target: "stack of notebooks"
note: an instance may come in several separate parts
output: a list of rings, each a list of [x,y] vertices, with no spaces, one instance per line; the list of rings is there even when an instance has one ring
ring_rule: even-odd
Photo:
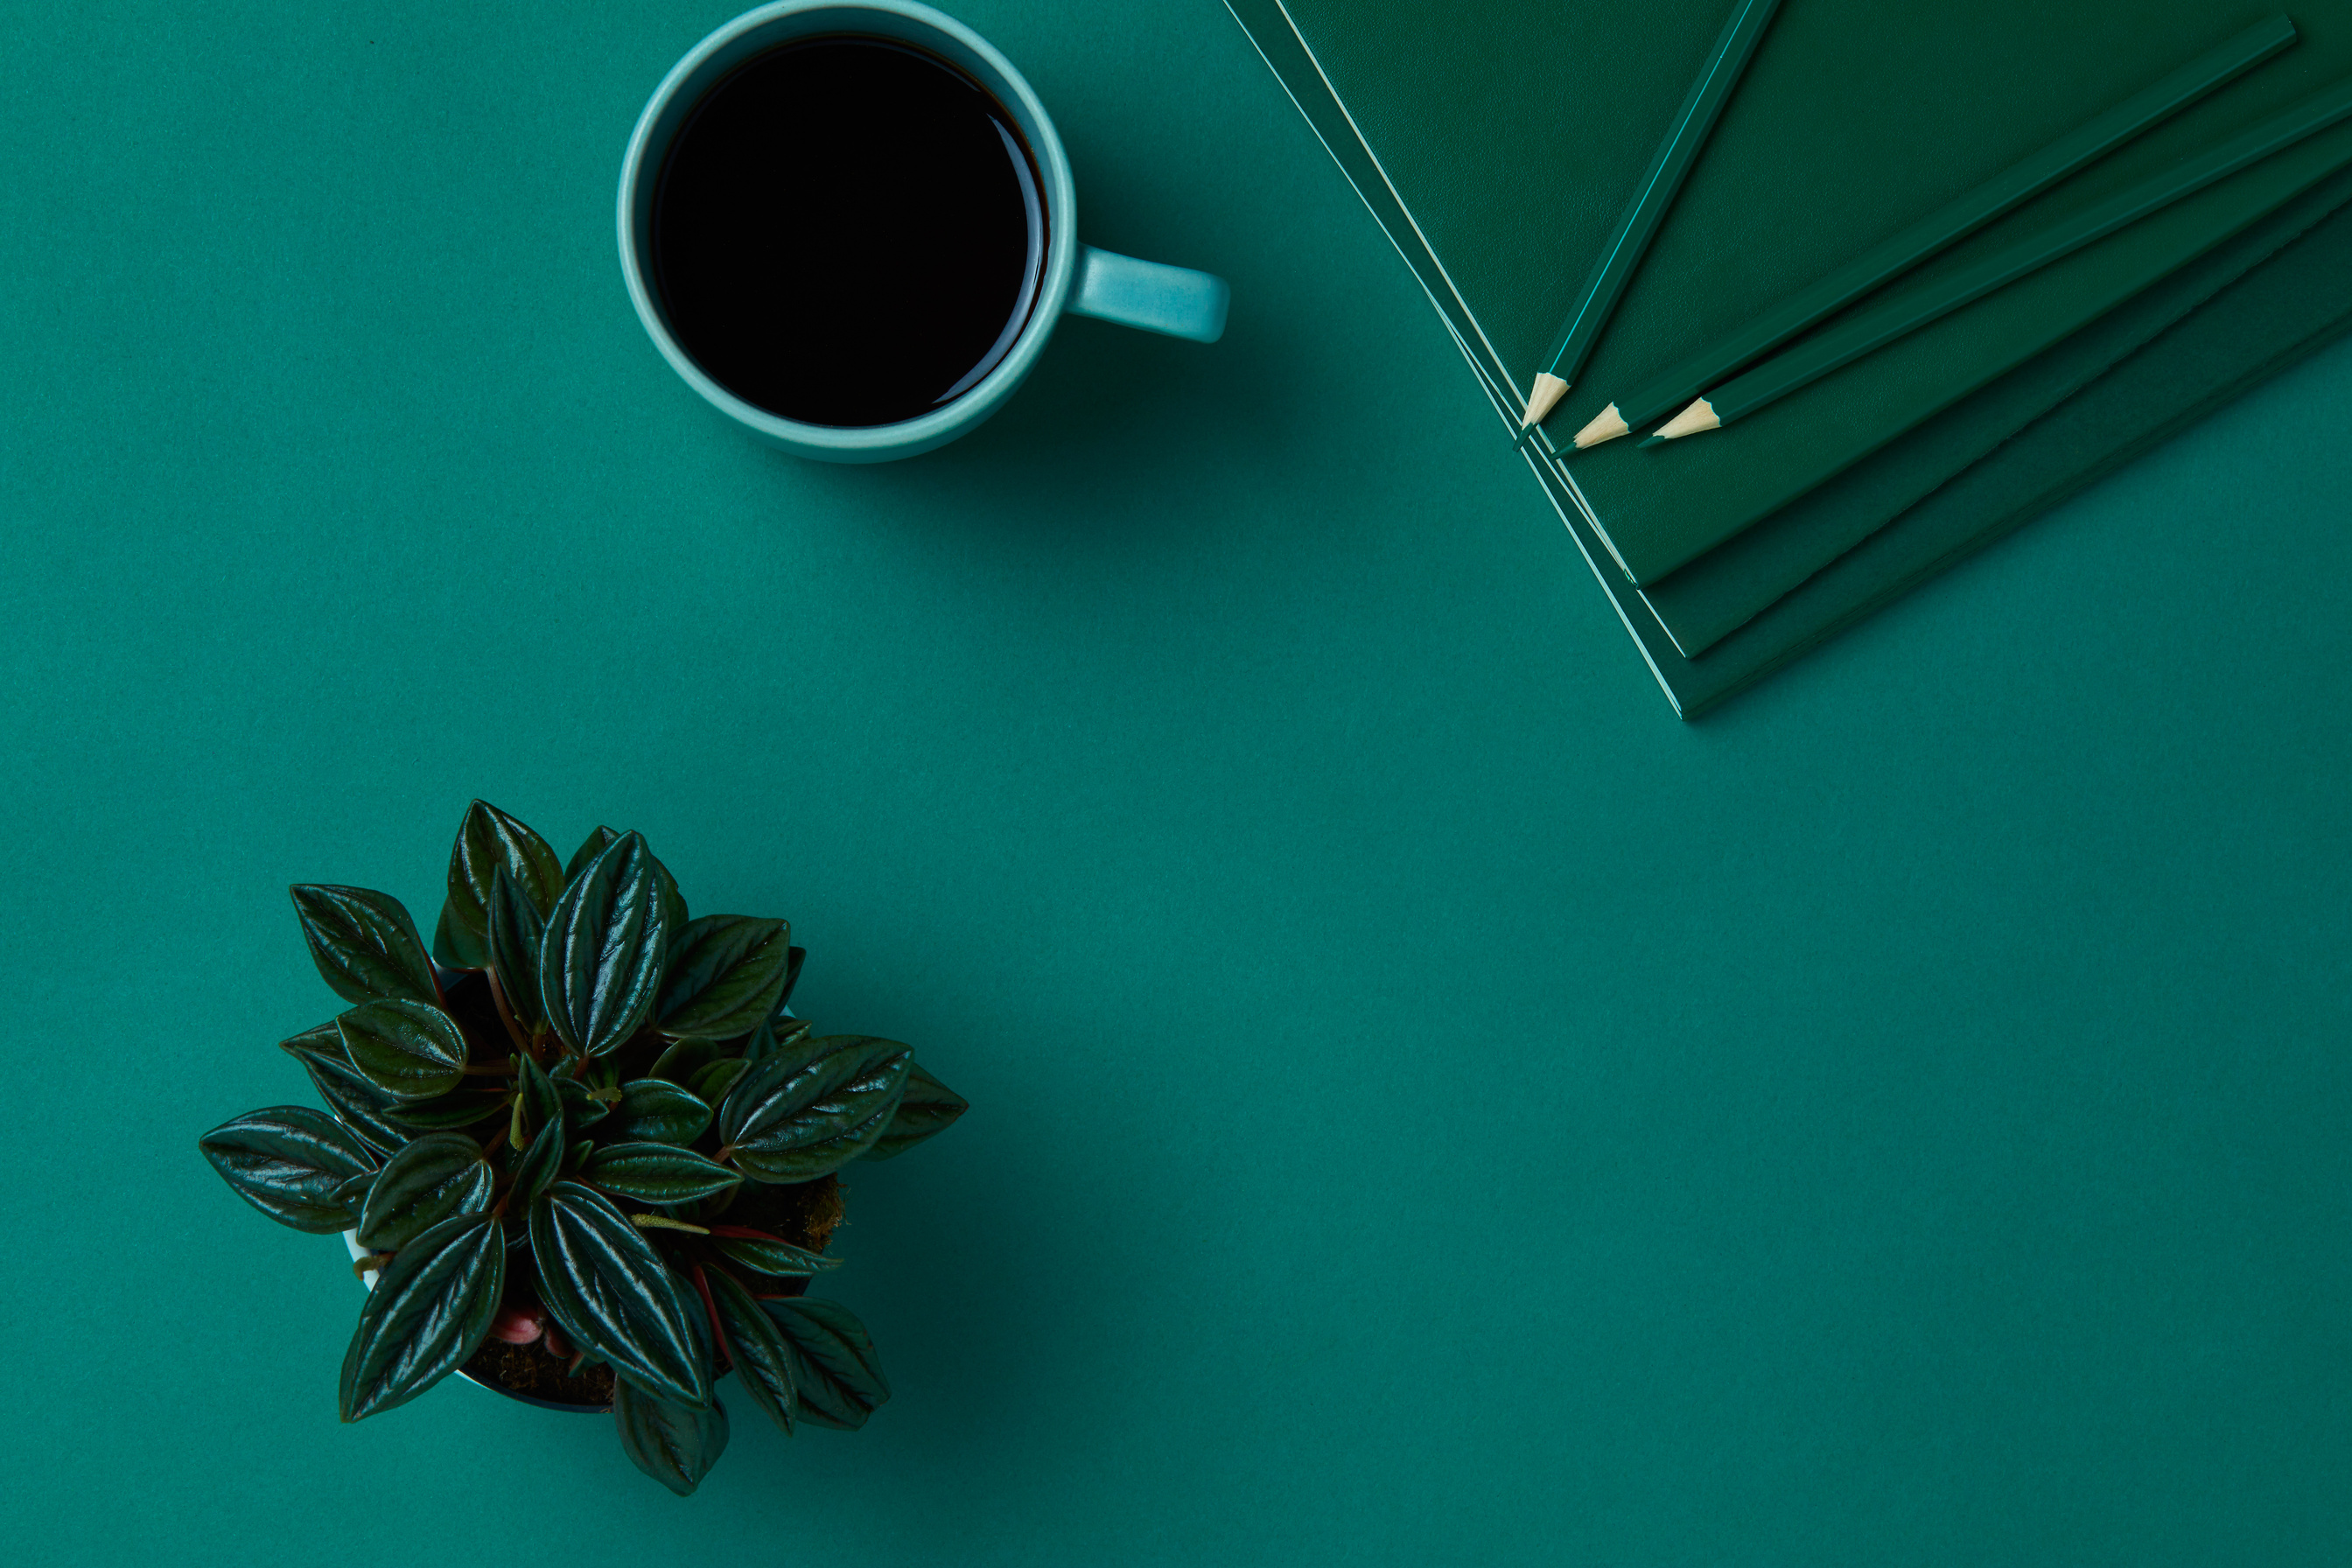
[[[1579,0],[1225,0],[1417,277],[1681,716],[1695,717],[1947,565],[2041,512],[2352,327],[2352,0],[2305,0],[2293,10],[2193,0],[1781,0],[1558,409],[1522,436],[1528,399],[1643,188],[1743,0],[1663,0],[1635,7]],[[1664,445],[1642,440],[1660,421],[1580,452],[1571,439],[1618,398],[1664,384],[1822,284],[2006,180],[2168,92],[2177,100],[1923,260],[1744,362],[1767,366],[1854,335],[1855,322],[1916,318],[2042,241],[2120,210],[2128,219],[1720,426]],[[2250,140],[2262,152],[2141,213],[2133,202]],[[2261,136],[2299,116],[2312,123],[2272,150]],[[2215,79],[2191,93],[2168,89],[2202,70]]]

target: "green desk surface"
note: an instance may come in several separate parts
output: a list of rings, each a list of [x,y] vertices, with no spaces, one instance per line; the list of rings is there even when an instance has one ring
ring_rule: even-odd
[[[2341,1563],[2352,1549],[2352,838],[2345,826],[2352,348],[2315,360],[1694,727],[1675,723],[1408,276],[1219,5],[971,2],[961,9],[1032,73],[1070,142],[1089,240],[1229,277],[1234,327],[1210,350],[1072,321],[1012,409],[959,447],[880,471],[812,468],[740,438],[661,366],[626,307],[611,249],[612,180],[640,101],[728,5],[19,4],[0,19],[0,524],[5,1084],[0,1539],[41,1564],[441,1562],[525,1564]],[[380,885],[429,910],[449,833],[478,793],[568,840],[601,819],[646,830],[703,908],[787,912],[810,951],[804,1011],[912,1041],[976,1109],[938,1143],[858,1174],[837,1292],[873,1326],[898,1394],[865,1432],[780,1437],[747,1420],[705,1491],[681,1503],[630,1470],[606,1430],[455,1385],[354,1428],[333,1421],[332,1378],[358,1300],[337,1244],[267,1225],[202,1166],[197,1131],[304,1088],[272,1042],[328,1011],[283,893],[298,879]]]

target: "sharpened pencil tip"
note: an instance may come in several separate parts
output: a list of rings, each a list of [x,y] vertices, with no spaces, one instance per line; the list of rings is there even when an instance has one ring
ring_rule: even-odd
[[[1535,377],[1522,423],[1523,431],[1535,426],[1545,418],[1569,389],[1569,384],[1563,379],[1543,372]]]
[[[1654,434],[1643,441],[1640,445],[1643,449],[1666,443],[1668,438],[1662,435]]]
[[[1631,433],[1630,427],[1621,416],[1617,405],[1612,403],[1575,435],[1573,443],[1578,450],[1585,450]]]
[[[1676,439],[1720,427],[1722,422],[1709,399],[1702,398],[1694,402],[1656,432],[1658,437],[1670,440]]]

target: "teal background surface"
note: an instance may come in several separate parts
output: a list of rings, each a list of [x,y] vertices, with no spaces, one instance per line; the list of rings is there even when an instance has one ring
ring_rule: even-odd
[[[641,0],[599,6],[18,5],[0,23],[0,796],[7,805],[0,1291],[0,1534],[32,1562],[649,1563],[2340,1562],[2352,1548],[2352,1173],[2345,795],[2352,347],[2327,353],[1694,727],[1676,723],[1401,264],[1219,6],[971,1],[958,9],[1030,74],[1069,142],[1087,240],[1228,277],[1234,324],[1210,349],[1071,321],[1009,410],[957,447],[879,470],[805,465],[730,429],[664,368],[627,309],[610,237],[616,161],[644,95],[729,5]],[[457,1384],[356,1427],[335,1423],[333,1377],[360,1300],[336,1242],[269,1226],[203,1166],[200,1131],[308,1088],[273,1042],[335,1010],[302,952],[285,884],[349,880],[433,910],[449,837],[478,794],[569,845],[599,820],[646,831],[699,910],[784,913],[812,954],[795,1005],[822,1023],[908,1039],[975,1108],[947,1137],[855,1176],[835,1293],[871,1325],[898,1393],[864,1432],[780,1437],[748,1417],[702,1493],[681,1502],[631,1470],[604,1422],[541,1414]]]

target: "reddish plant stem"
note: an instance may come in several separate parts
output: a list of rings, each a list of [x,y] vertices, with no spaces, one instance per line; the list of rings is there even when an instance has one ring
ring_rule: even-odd
[[[498,1130],[486,1135],[472,1133],[482,1145],[485,1159],[488,1160],[503,1137],[505,1128],[501,1125]],[[507,1103],[507,1099],[519,1098],[519,1092],[500,1087],[494,1089],[485,1086],[485,1091],[497,1093],[503,1097],[501,1103]]]
[[[704,1306],[714,1335],[714,1345],[728,1366],[732,1364],[731,1350],[714,1303],[702,1264],[691,1264],[691,1277]]]
[[[751,1285],[735,1269],[714,1260],[709,1266],[727,1277],[734,1284],[748,1294],[751,1293]]]
[[[497,1014],[519,1051],[529,1051],[528,1036],[519,1026],[505,994],[495,966],[485,969]]]

